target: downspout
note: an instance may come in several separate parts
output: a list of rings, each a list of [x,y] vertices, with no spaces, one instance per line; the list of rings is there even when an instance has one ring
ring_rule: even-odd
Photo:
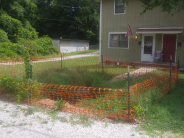
[[[101,52],[102,38],[102,0],[100,2],[100,22],[99,35],[99,62],[101,62],[101,54],[102,56]]]

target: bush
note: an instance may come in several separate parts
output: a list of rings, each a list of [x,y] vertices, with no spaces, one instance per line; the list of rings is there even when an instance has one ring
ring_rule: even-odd
[[[38,34],[33,27],[32,28],[28,21],[24,21],[25,23],[24,28],[22,22],[18,20],[13,18],[10,16],[6,14],[1,14],[0,17],[0,26],[5,32],[9,34],[9,40],[12,40],[10,41],[15,43],[17,42],[22,38],[30,40],[33,40],[38,38]]]
[[[53,44],[52,39],[46,36],[45,36],[41,38],[40,38],[36,40],[35,39],[35,44],[37,49],[37,53],[44,56],[46,55],[55,54],[59,54],[60,53],[58,49],[59,48],[56,48]]]
[[[0,43],[3,42],[9,42],[9,40],[7,34],[7,33],[0,29]]]
[[[23,50],[24,52],[24,47],[19,44],[15,43],[7,42],[3,42],[5,43],[0,43],[0,58],[6,59],[7,58],[12,59],[22,57],[24,53]]]
[[[18,104],[20,101],[29,100],[30,98],[32,99],[31,95],[34,95],[34,98],[39,99],[41,98],[40,89],[40,84],[36,83],[30,83],[29,80],[23,79],[12,78],[7,76],[2,76],[0,79],[0,90],[1,88],[3,92],[4,92],[6,96],[11,97],[12,97],[17,100]]]

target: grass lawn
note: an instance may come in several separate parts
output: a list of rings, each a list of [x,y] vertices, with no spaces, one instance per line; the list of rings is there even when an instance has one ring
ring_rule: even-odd
[[[151,106],[151,107],[146,113],[145,120],[146,124],[142,125],[140,128],[147,131],[150,134],[164,136],[163,132],[169,132],[178,133],[181,135],[177,137],[184,137],[184,73],[180,73],[179,76],[178,82],[177,83],[173,90],[172,90],[166,95],[157,103]],[[156,130],[160,131],[161,132],[157,134],[155,131]]]

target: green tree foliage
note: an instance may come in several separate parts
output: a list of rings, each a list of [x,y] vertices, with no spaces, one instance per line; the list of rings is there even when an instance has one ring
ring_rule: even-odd
[[[157,7],[161,7],[162,11],[170,14],[174,14],[179,12],[183,10],[184,8],[184,0],[138,0],[141,1],[143,3],[142,7],[144,8],[141,14],[142,14],[149,10],[152,10]],[[120,0],[124,3],[128,4],[128,1],[130,0]]]
[[[27,20],[22,20],[24,21],[24,25],[23,26],[22,22],[6,14],[1,14],[0,17],[0,28],[4,30],[8,35],[8,38],[13,42],[19,42],[17,41],[21,38],[32,40],[38,38],[37,32],[35,30],[30,24]]]
[[[16,43],[8,42],[0,43],[0,59],[14,59],[18,58],[25,57],[25,56],[26,50],[30,56],[39,56],[39,55],[43,56],[53,54],[59,54],[59,50],[54,46],[53,45],[52,39],[46,36],[43,37],[35,40],[34,41],[21,39],[19,42],[20,43]]]
[[[0,29],[0,43],[3,42],[9,42],[9,40],[7,36],[7,33]]]
[[[36,15],[37,6],[36,3],[37,0],[0,0],[0,7],[2,11],[4,11],[10,15],[11,15],[12,18],[15,18],[20,20],[28,17],[25,16],[28,16],[35,17]]]
[[[45,35],[47,35],[52,38],[57,38],[62,37],[66,39],[85,39],[90,40],[91,43],[94,44],[98,43],[99,25],[99,12],[100,10],[99,3],[94,0],[46,0],[48,1],[42,0],[38,0],[37,4],[38,10],[38,14],[37,19],[34,23],[34,26],[39,33],[40,36]]]
[[[146,11],[154,9],[155,7],[159,7],[159,6],[161,7],[163,12],[171,13],[173,14],[179,12],[184,9],[184,0],[139,0],[144,4],[143,6],[144,8],[143,13],[147,12]]]

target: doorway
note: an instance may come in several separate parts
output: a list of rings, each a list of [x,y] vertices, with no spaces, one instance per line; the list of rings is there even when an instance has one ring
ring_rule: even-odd
[[[170,62],[170,57],[172,54],[172,61],[174,64],[175,60],[176,50],[176,45],[177,35],[175,34],[164,34],[163,39],[163,62]]]
[[[151,35],[146,34],[144,36],[143,34],[142,40],[143,44],[142,42],[141,57],[141,61],[153,62],[153,58],[152,56],[154,52],[155,48],[155,34],[149,34]]]

